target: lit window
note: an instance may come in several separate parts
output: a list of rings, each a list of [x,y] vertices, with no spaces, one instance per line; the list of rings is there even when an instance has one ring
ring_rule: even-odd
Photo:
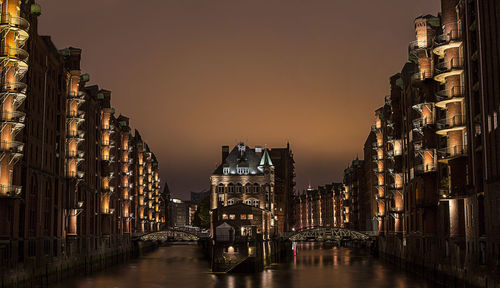
[[[237,167],[237,173],[241,175],[243,174],[245,175],[249,174],[249,168],[247,167]]]
[[[230,220],[234,220],[235,218],[235,214],[230,214],[229,216]]]
[[[228,215],[227,214],[223,214],[222,217],[222,219],[227,220],[228,219]]]
[[[248,214],[247,217],[248,220],[253,220],[253,214]]]
[[[488,123],[487,122],[488,126],[488,132],[491,132],[492,130],[491,119],[492,121],[491,116],[492,115],[488,115],[488,121],[487,119]]]
[[[476,124],[475,127],[475,136],[477,136],[481,135],[481,126],[480,124]]]
[[[247,219],[246,214],[241,214],[240,217],[241,220],[246,220]]]

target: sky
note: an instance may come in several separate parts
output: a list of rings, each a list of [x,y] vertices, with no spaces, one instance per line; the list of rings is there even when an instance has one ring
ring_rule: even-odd
[[[400,71],[407,58],[407,45],[414,37],[413,19],[423,14],[438,14],[440,0],[153,0],[39,0],[42,10],[38,25],[40,35],[50,35],[59,49],[70,46],[83,48],[82,69],[91,76],[91,83],[112,91],[112,104],[118,113],[131,117],[131,125],[139,131],[159,160],[162,183],[167,182],[174,196],[187,200],[190,191],[200,191],[209,187],[209,178],[221,156],[221,146],[245,142],[252,146],[284,147],[290,142],[296,164],[297,190],[301,191],[309,184],[314,186],[341,181],[343,171],[356,156],[363,157],[363,146],[374,118],[374,110],[382,105],[384,97],[389,93],[389,77]]]

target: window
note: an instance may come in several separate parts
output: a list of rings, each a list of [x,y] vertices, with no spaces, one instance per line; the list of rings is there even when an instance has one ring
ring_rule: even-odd
[[[227,220],[228,219],[228,215],[227,214],[223,214],[222,217],[222,219]]]
[[[249,174],[249,168],[247,167],[237,167],[237,173],[241,175],[242,174],[246,175]]]
[[[493,114],[493,129],[497,129],[498,125],[497,113],[496,110]]]
[[[259,207],[260,201],[258,200],[254,200],[253,202],[253,206],[258,207]]]
[[[228,167],[224,167],[223,170],[223,174],[226,175],[230,174],[230,168]]]
[[[224,202],[224,194],[218,194],[218,198],[219,202]]]
[[[246,201],[245,199],[245,204],[251,206],[253,202],[251,199],[247,199]]]
[[[241,220],[246,220],[247,219],[246,214],[241,214],[240,217]]]
[[[247,217],[248,220],[253,220],[253,214],[248,214]]]
[[[229,216],[230,220],[234,220],[235,218],[235,214],[230,214]]]
[[[251,192],[251,186],[252,188],[251,184],[247,184],[245,187],[245,192],[246,194],[250,194]]]
[[[232,184],[229,184],[227,188],[228,188],[228,193],[234,193],[234,184],[230,183]]]
[[[260,193],[260,186],[258,184],[254,184],[253,191],[255,194]]]
[[[217,193],[224,193],[224,185],[221,183],[220,183],[217,188]]]
[[[236,193],[242,193],[243,188],[241,184],[239,182],[236,186]]]
[[[233,205],[235,203],[234,199],[230,199],[229,201],[228,199],[228,205]]]

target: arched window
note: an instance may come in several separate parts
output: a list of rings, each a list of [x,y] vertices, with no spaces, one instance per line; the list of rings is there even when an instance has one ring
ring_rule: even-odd
[[[246,194],[250,194],[251,192],[252,184],[249,183],[245,185],[245,192]]]
[[[217,187],[217,193],[223,194],[224,192],[224,184],[220,183]]]
[[[256,194],[260,193],[260,188],[259,184],[255,183],[253,189],[254,187],[253,192]]]
[[[228,193],[234,193],[234,184],[230,183],[227,188],[228,188]]]
[[[254,198],[252,198],[245,200],[245,204],[250,206],[259,207],[260,202],[259,200]]]
[[[259,207],[260,201],[256,199],[254,199],[253,202],[253,206],[255,207]]]
[[[236,185],[236,193],[242,193],[243,189],[242,185],[239,183]]]

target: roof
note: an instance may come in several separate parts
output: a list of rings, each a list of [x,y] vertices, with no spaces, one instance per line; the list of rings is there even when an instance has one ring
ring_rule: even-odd
[[[252,148],[244,143],[238,143],[231,151],[221,164],[216,169],[213,173],[214,175],[239,174],[260,175],[264,175],[264,167],[269,166],[273,166],[267,147],[262,153],[262,148],[258,147]],[[237,169],[239,168],[245,168],[243,169]]]

